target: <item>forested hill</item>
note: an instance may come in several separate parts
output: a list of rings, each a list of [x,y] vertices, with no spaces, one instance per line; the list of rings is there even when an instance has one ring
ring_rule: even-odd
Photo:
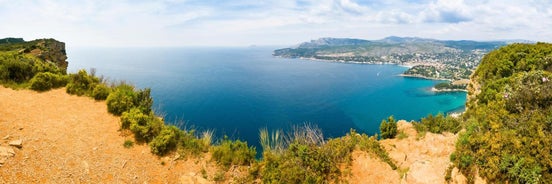
[[[393,36],[378,40],[369,40],[342,38],[322,38],[303,43],[293,48],[286,48],[275,50],[273,54],[275,56],[290,58],[298,58],[327,60],[339,62],[348,62],[372,64],[395,64],[415,66],[422,65],[422,68],[415,68],[405,74],[422,77],[448,79],[467,79],[472,71],[476,67],[483,56],[490,51],[510,43],[506,41],[492,41],[484,42],[465,40],[456,41],[428,39],[413,37],[397,37]]]
[[[491,52],[484,57],[472,76],[468,94],[467,110],[463,117],[466,131],[459,136],[455,152],[450,157],[456,167],[472,181],[477,173],[491,183],[552,183],[552,67],[552,44],[544,43],[536,44],[512,44]]]

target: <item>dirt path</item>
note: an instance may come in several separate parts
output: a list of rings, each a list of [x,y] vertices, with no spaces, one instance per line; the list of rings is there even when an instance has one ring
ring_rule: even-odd
[[[119,118],[108,114],[105,102],[97,102],[90,98],[67,95],[64,88],[42,93],[26,90],[15,91],[0,86],[0,139],[0,146],[14,149],[15,155],[7,160],[0,168],[0,183],[145,183],[203,183],[207,182],[198,174],[202,167],[210,167],[205,160],[181,160],[175,161],[173,156],[161,158],[151,154],[148,145],[135,145],[131,148],[124,148],[123,144],[126,139],[131,139],[120,135],[119,128]],[[22,139],[22,148],[8,147],[8,142]]]
[[[411,124],[404,121],[398,121],[398,127],[399,131],[403,131],[408,137],[401,139],[397,139],[399,138],[382,140],[381,143],[400,169],[392,170],[390,166],[378,159],[376,159],[368,154],[360,151],[353,152],[353,161],[351,169],[352,175],[349,181],[352,183],[404,183],[413,184],[436,183],[446,183],[445,178],[445,172],[450,164],[449,156],[454,150],[454,145],[458,135],[448,133],[442,134],[437,134],[427,133],[424,137],[419,137]],[[453,176],[453,183],[465,183],[465,179],[455,173]]]

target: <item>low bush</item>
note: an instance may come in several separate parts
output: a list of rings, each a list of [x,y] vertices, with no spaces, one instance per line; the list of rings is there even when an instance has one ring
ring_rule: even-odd
[[[134,93],[136,94],[133,102],[135,107],[139,108],[142,112],[147,114],[148,113],[152,112],[152,110],[151,108],[153,104],[153,100],[151,96],[151,90],[150,88],[146,88],[144,89],[138,90],[138,91]]]
[[[383,139],[387,139],[394,138],[397,134],[397,124],[393,116],[389,116],[387,120],[382,120],[381,124],[380,125],[381,138]]]
[[[10,77],[9,79],[9,74],[10,74],[7,68],[8,67],[6,67],[0,63],[0,82],[4,82],[9,81]]]
[[[130,140],[125,140],[123,144],[124,147],[127,148],[131,148],[134,144],[134,142]]]
[[[261,175],[263,183],[327,183],[326,180],[329,175],[334,175],[340,172],[339,171],[336,164],[332,158],[331,153],[328,149],[324,149],[315,145],[309,145],[297,143],[293,143],[289,145],[287,150],[281,155],[268,153],[263,155],[265,156],[263,161],[264,167],[261,172]]]
[[[207,138],[203,137],[200,140],[195,134],[195,130],[189,130],[187,131],[183,131],[179,141],[178,140],[178,144],[179,152],[183,154],[183,155],[187,155],[190,154],[196,156],[200,155],[200,154],[208,151],[210,146],[210,140],[206,142],[206,139],[210,139],[211,137]],[[205,135],[205,131],[204,134]]]
[[[121,116],[121,129],[130,129],[131,124],[136,124],[139,122],[144,122],[148,121],[149,117],[148,115],[144,114],[138,109],[131,109],[130,111],[126,112],[124,112]]]
[[[21,83],[27,81],[32,78],[35,74],[32,69],[32,63],[30,62],[15,60],[8,60],[1,63],[4,67],[3,67],[6,72],[7,70],[7,75],[3,76],[8,78],[4,78],[4,81],[12,81],[17,83]]]
[[[170,151],[175,149],[179,140],[182,135],[182,130],[175,126],[170,125],[172,126],[164,126],[159,134],[149,143],[152,153],[159,155],[163,155]]]
[[[369,137],[365,134],[359,134],[353,130],[345,136],[328,140],[323,144],[315,144],[297,141],[302,139],[286,138],[294,141],[287,144],[282,152],[278,152],[273,149],[264,150],[263,155],[263,159],[260,163],[260,175],[263,183],[326,183],[330,182],[337,183],[341,183],[340,179],[342,174],[339,167],[343,164],[352,162],[351,154],[355,149],[359,149],[375,155],[383,161],[387,163],[395,170],[397,167],[375,137]],[[315,131],[310,132],[319,132]]]
[[[106,100],[109,95],[111,91],[111,88],[110,88],[104,84],[99,84],[95,86],[92,92],[92,97],[96,100]]]
[[[67,93],[76,95],[81,96],[86,95],[91,97],[92,91],[96,85],[100,83],[99,79],[97,77],[90,75],[85,71],[87,70],[79,70],[79,72],[75,74],[70,74],[69,77],[69,82],[66,89]]]
[[[121,84],[114,89],[114,91],[109,94],[106,100],[108,111],[109,112],[115,115],[120,115],[124,112],[130,110],[134,105],[135,96],[134,87],[126,84]]]
[[[135,137],[138,141],[149,142],[159,134],[164,125],[164,122],[153,114],[152,113],[148,114],[144,114],[138,108],[133,108],[127,112],[124,112],[121,118],[121,128],[125,129],[127,128],[131,130],[135,135]]]
[[[50,72],[46,72],[44,73],[40,73],[34,76],[30,81],[30,88],[37,91],[45,91],[49,90],[53,88],[57,88],[65,86],[67,83],[68,78],[64,75],[49,73]]]
[[[47,72],[56,74],[65,75],[66,73],[65,71],[58,67],[53,63],[52,62],[48,62],[42,61],[36,58],[33,58],[29,60],[32,60],[33,66],[32,71],[34,71],[32,72],[36,74],[40,73],[44,73]]]
[[[462,129],[461,123],[460,119],[455,118],[451,116],[446,116],[442,113],[439,113],[435,116],[431,115],[431,114],[421,119],[421,122],[414,122],[413,125],[416,130],[420,133],[426,132],[428,131],[432,133],[438,133],[447,132],[456,133]]]
[[[225,137],[221,144],[216,146],[212,147],[212,158],[219,164],[227,168],[232,165],[248,165],[255,161],[256,149],[247,145],[247,142],[243,142],[239,140],[232,141]]]
[[[122,83],[115,87],[114,86],[114,90],[107,95],[106,101],[108,108],[108,112],[109,112],[115,115],[120,115],[124,112],[129,110],[132,108],[138,108],[142,113],[146,114],[153,113],[151,108],[153,104],[153,100],[150,95],[151,91],[149,88],[144,89],[136,91],[133,86],[123,83]]]
[[[31,79],[37,74],[42,73],[49,73],[56,74],[65,75],[65,72],[54,64],[54,63],[42,60],[32,55],[27,54],[23,54],[17,51],[0,51],[0,82],[11,87],[18,87],[28,86],[27,83]]]
[[[151,114],[150,113],[148,121],[144,122],[139,122],[135,124],[131,124],[130,126],[130,130],[134,133],[136,138],[139,140],[147,142],[151,141],[152,139],[158,135],[161,130],[163,126],[163,121]]]

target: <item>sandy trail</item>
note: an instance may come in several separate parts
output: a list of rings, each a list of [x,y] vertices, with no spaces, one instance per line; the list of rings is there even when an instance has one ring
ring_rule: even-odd
[[[428,133],[421,138],[411,124],[402,120],[398,122],[398,131],[403,131],[408,137],[401,139],[387,139],[380,142],[400,169],[392,170],[389,165],[364,152],[358,151],[353,152],[353,160],[351,168],[352,176],[348,177],[351,183],[406,183],[410,184],[439,183],[446,183],[445,178],[445,172],[451,163],[449,157],[455,148],[455,143],[458,136],[450,133],[438,134]],[[464,177],[455,172],[452,176],[452,183],[467,183]]]
[[[133,138],[122,136],[119,130],[119,118],[107,113],[107,108],[105,102],[97,102],[90,98],[68,95],[63,88],[41,93],[27,90],[16,90],[0,87],[0,139],[0,146],[9,147],[7,143],[13,140],[23,140],[23,148],[14,148],[16,155],[8,159],[0,169],[0,183],[145,183],[187,183],[192,182],[201,183],[205,182],[198,174],[202,167],[209,167],[206,161],[200,160],[175,161],[172,156],[160,158],[150,153],[148,145],[135,145],[131,148],[124,148],[123,144],[125,140]]]

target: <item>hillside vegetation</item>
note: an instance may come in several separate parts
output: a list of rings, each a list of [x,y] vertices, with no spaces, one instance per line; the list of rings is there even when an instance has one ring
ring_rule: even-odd
[[[492,183],[552,183],[552,80],[552,44],[542,43],[536,44],[512,44],[491,52],[484,57],[471,79],[469,98],[466,111],[463,117],[466,131],[461,134],[456,145],[456,151],[450,156],[456,167],[472,181],[477,173]]]

